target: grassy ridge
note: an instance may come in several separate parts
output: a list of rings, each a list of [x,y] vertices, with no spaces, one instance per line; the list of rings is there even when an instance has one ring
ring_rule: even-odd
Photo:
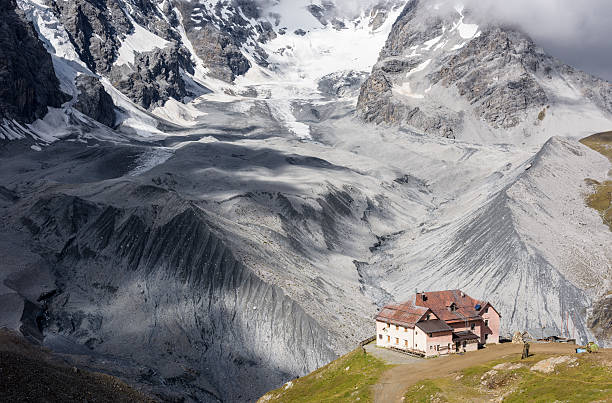
[[[517,359],[516,355],[512,357],[493,361],[485,365],[479,365],[445,377],[420,382],[412,386],[405,395],[405,402],[478,402],[485,401],[522,402],[577,402],[612,401],[612,362],[610,362],[610,354],[577,355],[577,361],[560,364],[550,373],[544,373],[529,370],[533,365],[549,356],[539,354],[524,360]]]
[[[261,398],[258,402],[285,402],[289,403],[312,402],[368,402],[372,400],[371,388],[378,380],[383,371],[391,367],[378,359],[368,354],[364,354],[360,348],[303,377],[295,380],[277,389],[269,392]]]
[[[605,224],[607,224],[612,232],[612,180],[607,180],[601,183],[588,178],[586,182],[594,186],[594,192],[586,197],[586,202],[588,206],[598,211],[602,218]],[[593,135],[581,140],[582,143],[605,156],[612,162],[612,132],[606,132]],[[612,177],[612,170],[610,174]]]

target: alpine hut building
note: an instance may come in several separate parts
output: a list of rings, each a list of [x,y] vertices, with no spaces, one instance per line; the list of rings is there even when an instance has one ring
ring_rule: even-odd
[[[448,291],[426,292],[414,294],[408,301],[384,306],[376,317],[376,336],[377,346],[403,350],[426,357],[459,352],[473,351],[486,344],[499,343],[499,335],[501,315],[489,302],[477,300],[467,295],[460,290],[446,290]]]

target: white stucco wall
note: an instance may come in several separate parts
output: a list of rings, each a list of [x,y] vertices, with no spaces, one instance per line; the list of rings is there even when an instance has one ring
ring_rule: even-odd
[[[424,351],[422,352],[427,353],[427,336],[421,329],[415,328],[415,350]]]
[[[429,356],[440,354],[435,346],[446,346],[450,343],[452,348],[452,335],[437,335],[434,337],[430,337],[418,327],[413,329],[377,321],[376,324],[376,344],[380,347],[393,347],[403,349],[420,351]],[[429,347],[434,346],[434,348]]]
[[[376,324],[376,345],[382,347],[394,347],[404,349],[414,349],[414,329],[403,327],[404,326],[389,325],[383,322],[377,321]],[[424,343],[420,345],[424,347]]]

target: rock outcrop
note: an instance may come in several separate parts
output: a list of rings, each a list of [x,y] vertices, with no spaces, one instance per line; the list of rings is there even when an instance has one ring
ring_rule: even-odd
[[[598,338],[600,340],[605,341],[608,343],[612,343],[612,293],[603,296],[594,302],[592,309],[589,315],[587,323],[589,327]]]
[[[109,127],[113,127],[115,123],[115,106],[111,96],[106,91],[101,83],[96,77],[85,75],[81,75],[76,78],[76,85],[79,92],[74,108],[97,121]]]
[[[48,110],[48,106],[58,107],[67,100],[67,96],[61,92],[50,55],[46,51],[34,28],[17,7],[15,0],[0,0],[0,118],[13,119],[22,122],[31,122],[44,116]]]
[[[332,73],[321,78],[318,83],[318,88],[320,92],[326,95],[343,98],[344,97],[353,97],[358,96],[361,86],[367,77],[367,73],[352,71],[346,71],[344,72],[340,72]]]
[[[80,58],[92,72],[108,77],[114,86],[136,103],[146,108],[152,105],[160,105],[170,98],[180,100],[188,94],[185,81],[180,70],[193,72],[191,57],[180,41],[180,35],[172,23],[176,21],[176,16],[169,3],[165,3],[165,8],[168,12],[167,19],[156,5],[148,0],[143,0],[129,6],[129,13],[120,3],[111,0],[98,2],[87,0],[68,1],[62,0],[53,0],[52,5],[56,16],[61,23]],[[133,63],[117,63],[121,46],[128,36],[143,28],[167,41],[171,45],[144,52],[135,51]],[[82,109],[85,101],[79,100],[79,104]],[[108,115],[105,119],[105,125],[109,122]],[[141,42],[145,39],[134,39]]]
[[[111,84],[135,102],[146,108],[163,105],[170,97],[180,101],[189,94],[183,75],[183,71],[193,71],[189,55],[185,49],[176,44],[174,47],[155,50],[136,54],[133,65],[126,65],[114,66],[110,73]]]
[[[101,73],[108,73],[111,69],[120,49],[122,40],[135,29],[133,22],[143,26],[151,32],[167,40],[179,40],[180,36],[166,20],[156,5],[149,0],[141,0],[129,5],[129,17],[124,6],[119,2],[112,0],[93,1],[89,0],[77,0],[73,1],[61,0],[52,0],[51,4],[56,16],[62,24],[81,59],[93,72]]]
[[[225,4],[219,3],[213,8],[203,4],[198,4],[184,1],[176,4],[182,16],[182,23],[196,54],[209,70],[211,76],[227,82],[232,82],[236,76],[245,74],[250,68],[251,64],[241,51],[241,46],[248,41],[254,46],[258,62],[265,64],[266,55],[261,48],[257,46],[257,42],[266,41],[276,36],[270,23],[260,22],[254,26],[233,10],[241,10],[243,16],[257,20],[260,16],[260,11],[255,2],[246,0],[242,1],[236,0],[232,6],[229,1]],[[231,18],[223,18],[224,13],[231,14]]]
[[[421,133],[451,137],[470,135],[480,138],[498,135],[530,137],[555,118],[544,121],[542,111],[550,107],[561,116],[582,108],[600,115],[603,120],[609,119],[611,109],[612,87],[610,83],[574,69],[547,54],[525,34],[513,28],[492,25],[487,21],[478,21],[471,18],[469,11],[458,8],[445,11],[435,9],[434,4],[419,0],[408,3],[394,25],[370,77],[362,87],[356,112],[364,121],[403,126]],[[572,108],[568,104],[582,106]]]
[[[569,356],[559,356],[557,357],[552,357],[542,360],[538,362],[530,368],[530,371],[536,371],[547,374],[554,372],[556,367],[563,364],[571,366],[577,366],[577,358]]]
[[[462,97],[466,98],[470,105],[475,105],[474,114],[494,128],[510,128],[519,125],[529,111],[533,109],[541,109],[551,101],[537,79],[538,69],[551,60],[539,51],[531,40],[520,32],[507,29],[492,28],[485,31],[478,37],[473,39],[437,71],[433,74],[431,79],[434,84],[439,82],[446,87],[454,86]],[[494,81],[492,77],[500,77]]]
[[[227,82],[232,82],[236,76],[245,74],[251,66],[250,62],[246,58],[241,52],[239,47],[230,35],[219,30],[210,24],[205,26],[199,30],[190,30],[188,34],[198,57],[204,61],[206,67],[210,70],[211,76]]]
[[[51,4],[57,17],[62,24],[81,59],[93,72],[104,73],[109,72],[116,57],[121,44],[121,38],[134,29],[132,24],[121,8],[119,3],[115,1],[63,0],[54,0]]]

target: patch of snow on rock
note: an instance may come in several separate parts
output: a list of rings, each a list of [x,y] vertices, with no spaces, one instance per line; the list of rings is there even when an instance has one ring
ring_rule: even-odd
[[[132,20],[132,23],[134,27],[134,32],[126,37],[122,42],[115,65],[128,65],[134,63],[136,52],[144,52],[151,51],[157,48],[161,49],[167,46],[169,42],[142,27]]]

